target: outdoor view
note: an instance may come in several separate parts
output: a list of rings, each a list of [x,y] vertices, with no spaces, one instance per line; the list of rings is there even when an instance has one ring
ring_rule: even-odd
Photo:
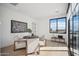
[[[66,25],[65,18],[60,18],[62,19],[58,19],[58,32],[62,32],[61,33],[65,32],[65,27]]]
[[[77,32],[78,31],[78,27],[77,24],[78,26],[79,18],[78,20],[79,16],[73,16],[74,28],[74,32]]]
[[[56,32],[57,28],[56,30],[56,26],[57,20],[55,19],[53,19],[49,22],[52,22],[50,24],[51,28],[50,26],[51,32]]]
[[[50,28],[51,32],[55,32],[64,33],[66,29],[66,23],[65,19],[67,18],[58,18],[56,19],[51,19],[50,22]]]

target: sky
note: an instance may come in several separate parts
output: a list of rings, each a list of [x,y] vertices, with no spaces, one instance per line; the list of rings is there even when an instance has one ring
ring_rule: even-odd
[[[58,29],[65,29],[65,19],[64,21],[65,18],[61,19],[58,19]],[[56,30],[56,24],[57,20],[56,19],[52,19],[54,20],[51,20],[51,28],[54,30]]]
[[[76,16],[73,18],[74,22],[74,31],[78,31],[78,30],[79,25],[78,27],[79,20],[79,16]]]

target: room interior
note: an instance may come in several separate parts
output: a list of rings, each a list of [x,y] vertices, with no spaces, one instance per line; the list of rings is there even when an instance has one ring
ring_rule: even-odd
[[[0,55],[3,56],[79,56],[79,29],[78,25],[79,21],[79,3],[0,3]]]

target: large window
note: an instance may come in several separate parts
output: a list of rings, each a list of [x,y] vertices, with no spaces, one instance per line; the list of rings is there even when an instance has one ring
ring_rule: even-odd
[[[66,33],[66,17],[64,17],[60,18],[50,19],[50,23],[49,21],[50,24],[49,26],[50,28],[50,33]]]

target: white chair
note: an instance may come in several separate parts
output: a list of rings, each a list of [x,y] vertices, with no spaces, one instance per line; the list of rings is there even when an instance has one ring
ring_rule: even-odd
[[[39,38],[39,42],[40,46],[46,46],[46,43],[45,36],[42,36]]]

